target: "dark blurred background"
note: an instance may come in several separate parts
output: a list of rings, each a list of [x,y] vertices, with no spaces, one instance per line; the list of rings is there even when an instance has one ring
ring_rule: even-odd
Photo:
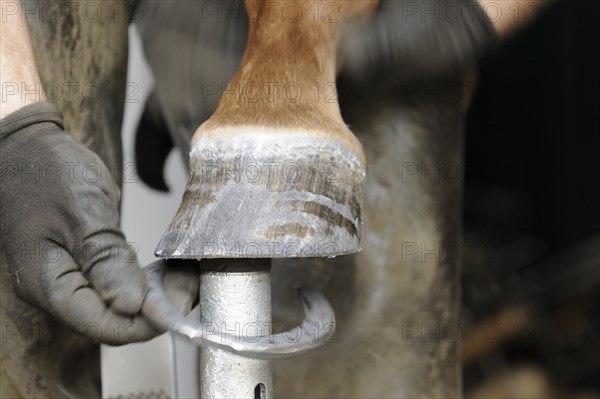
[[[465,256],[463,268],[463,323],[493,326],[484,340],[478,332],[463,339],[464,385],[467,397],[600,397],[600,106],[599,96],[600,54],[600,2],[593,0],[560,0],[543,12],[537,20],[503,46],[480,70],[480,82],[468,117],[466,142],[465,247],[474,249]]]

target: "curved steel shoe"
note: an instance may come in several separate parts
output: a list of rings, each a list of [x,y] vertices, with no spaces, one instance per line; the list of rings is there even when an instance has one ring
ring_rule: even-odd
[[[158,328],[172,331],[190,339],[199,346],[214,346],[247,357],[263,359],[273,359],[294,356],[314,349],[324,344],[335,332],[335,318],[333,310],[326,298],[319,292],[307,289],[299,291],[299,298],[304,308],[305,318],[301,324],[289,331],[277,334],[270,334],[262,336],[256,336],[248,340],[240,339],[240,337],[226,332],[213,330],[214,325],[207,326],[199,321],[184,317],[169,303],[162,285],[165,269],[165,264],[154,263],[144,269],[150,289],[145,300],[142,312],[146,318]]]

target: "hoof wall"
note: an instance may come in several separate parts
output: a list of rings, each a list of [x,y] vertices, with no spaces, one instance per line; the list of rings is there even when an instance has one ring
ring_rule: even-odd
[[[194,143],[190,161],[190,175],[180,208],[156,250],[156,256],[163,258],[263,258],[314,257],[330,257],[358,252],[360,248],[361,206],[365,176],[365,162],[362,153],[337,141],[304,136],[294,137],[282,134],[276,137],[254,136],[231,139],[204,137]]]

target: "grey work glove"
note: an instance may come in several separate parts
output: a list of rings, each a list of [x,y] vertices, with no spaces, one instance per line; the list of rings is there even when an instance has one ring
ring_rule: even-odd
[[[39,308],[93,339],[108,344],[122,344],[150,339],[160,333],[145,321],[140,312],[147,290],[144,274],[139,267],[136,256],[119,227],[119,192],[106,167],[98,156],[83,146],[63,130],[61,115],[53,104],[37,103],[23,108],[0,120],[0,190],[1,244],[7,263],[9,278],[17,296],[28,303]],[[189,262],[174,262],[173,266],[169,262],[169,272],[165,277],[165,288],[181,311],[189,310],[198,293],[197,267]]]
[[[369,82],[376,78],[388,84],[403,81],[435,78],[445,75],[452,75],[463,72],[466,66],[481,59],[497,41],[496,32],[491,22],[478,2],[474,0],[380,0],[379,7],[373,19],[354,31],[349,32],[343,39],[341,52],[343,60],[343,74],[359,82]]]

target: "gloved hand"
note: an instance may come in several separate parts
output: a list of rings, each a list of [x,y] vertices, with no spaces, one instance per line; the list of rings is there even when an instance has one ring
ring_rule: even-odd
[[[350,32],[343,38],[341,51],[343,62],[343,74],[359,82],[372,82],[374,77],[389,84],[403,81],[434,78],[463,72],[466,66],[479,60],[497,41],[494,27],[482,8],[476,0],[380,0],[379,7],[373,19],[360,28]]]
[[[12,113],[0,121],[0,195],[1,245],[7,261],[9,278],[18,297],[68,324],[89,337],[108,344],[122,344],[150,339],[160,333],[142,318],[140,310],[147,291],[144,274],[138,265],[136,255],[128,245],[119,226],[119,190],[112,180],[108,170],[99,157],[63,131],[62,116],[53,104],[35,103]],[[198,268],[189,262],[176,261],[174,265],[169,264],[169,272],[165,277],[165,288],[181,311],[189,310],[198,293]]]

